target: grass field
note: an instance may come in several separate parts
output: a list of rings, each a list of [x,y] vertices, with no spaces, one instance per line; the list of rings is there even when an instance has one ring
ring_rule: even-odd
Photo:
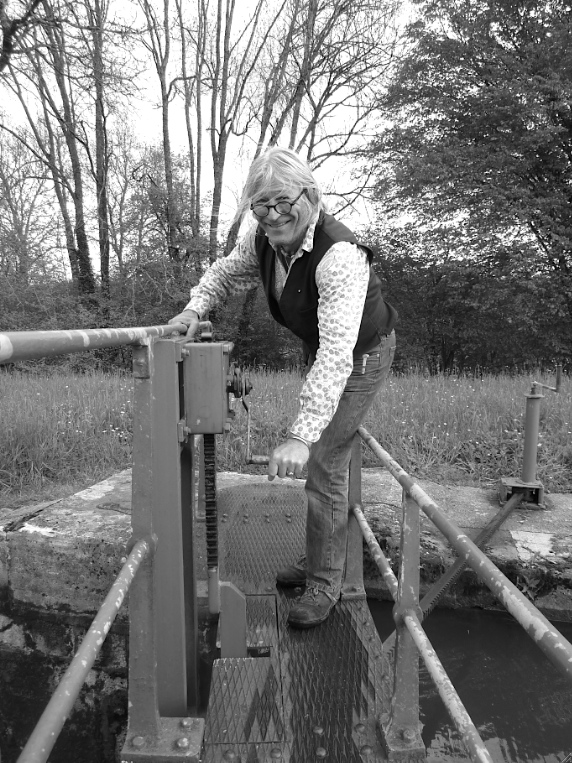
[[[82,488],[131,465],[132,401],[132,380],[128,376],[93,373],[74,376],[59,374],[45,375],[0,371],[0,506],[17,506],[23,503],[56,498]],[[492,485],[502,476],[521,476],[525,399],[533,379],[553,385],[553,378],[514,376],[435,376],[411,375],[391,377],[369,414],[365,427],[413,477],[449,484]],[[572,380],[565,376],[559,395],[546,391],[542,401],[537,474],[548,492],[572,492]],[[253,371],[250,375],[253,386],[251,435],[253,453],[267,454],[284,437],[294,417],[301,377],[294,372]],[[218,437],[218,469],[233,471],[257,471],[256,467],[245,467],[246,415],[237,401],[237,415],[230,434]],[[366,451],[364,466],[376,466],[376,460]]]

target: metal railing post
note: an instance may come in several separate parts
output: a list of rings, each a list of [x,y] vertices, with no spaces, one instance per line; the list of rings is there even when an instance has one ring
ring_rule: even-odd
[[[139,572],[132,585],[129,598],[130,631],[129,636],[129,727],[126,746],[138,749],[148,736],[154,739],[159,736],[160,727],[156,676],[155,597],[153,566],[154,549],[156,544],[153,522],[152,427],[152,398],[153,394],[152,375],[154,362],[152,341],[133,348],[134,405],[133,436],[132,499],[132,543],[147,538],[152,545],[153,551],[144,561]]]
[[[389,761],[406,761],[410,763],[426,760],[425,747],[421,738],[419,719],[419,652],[403,620],[405,614],[412,612],[420,615],[419,602],[420,522],[419,506],[403,490],[400,553],[401,560],[398,583],[398,598],[394,608],[394,617],[396,624],[396,641],[394,667],[394,684],[390,709],[387,717],[382,717],[382,726],[385,744]]]
[[[349,474],[348,497],[349,510],[346,552],[346,567],[344,579],[342,586],[342,599],[365,599],[365,591],[363,579],[363,539],[360,527],[353,511],[354,506],[360,507],[362,502],[361,491],[361,465],[362,461],[361,450],[361,439],[357,433],[353,440]]]

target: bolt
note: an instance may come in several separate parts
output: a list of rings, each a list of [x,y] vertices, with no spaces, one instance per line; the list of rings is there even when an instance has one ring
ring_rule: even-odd
[[[360,751],[360,755],[364,757],[366,757],[370,755],[373,751],[372,747],[368,745],[365,745],[361,747]]]
[[[327,754],[326,749],[322,747],[318,747],[316,750],[316,757],[320,759],[324,759],[325,758]]]
[[[184,718],[180,720],[180,724],[179,724],[181,728],[189,728],[191,727],[193,722],[190,718]]]
[[[131,742],[132,746],[138,749],[142,748],[145,744],[145,740],[143,736],[134,736]]]
[[[233,750],[228,750],[224,753],[223,758],[223,760],[228,761],[233,761],[237,760],[237,756],[234,752]]]
[[[188,738],[184,737],[182,737],[176,740],[176,747],[179,749],[187,749],[189,746],[189,742]]]
[[[324,731],[322,727],[318,725],[316,725],[313,730],[315,734],[319,736],[323,735]]]
[[[415,731],[414,730],[409,728],[406,728],[401,731],[401,735],[403,739],[406,743],[411,743],[415,741],[416,737]]]
[[[364,732],[365,730],[365,726],[364,724],[360,722],[361,723],[356,724],[355,729],[356,732],[360,734]]]
[[[282,758],[282,754],[281,750],[277,748],[273,748],[270,752],[270,755],[271,759],[280,759]]]

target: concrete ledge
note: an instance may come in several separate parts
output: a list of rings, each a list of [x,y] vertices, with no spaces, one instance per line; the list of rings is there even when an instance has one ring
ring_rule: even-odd
[[[131,489],[131,470],[125,470],[109,479],[65,499],[16,510],[0,509],[0,589],[5,606],[0,613],[6,617],[6,605],[12,611],[25,608],[74,616],[91,615],[99,608],[122,564],[130,535]],[[551,619],[572,620],[572,495],[547,495],[546,509],[518,508],[484,550],[493,562]],[[387,556],[397,564],[400,531],[401,487],[385,469],[363,469],[362,492],[365,514]],[[421,486],[449,518],[472,538],[499,510],[496,491],[465,487],[450,487],[420,480]],[[431,585],[456,558],[445,540],[422,513],[421,589]],[[496,600],[469,569],[443,599],[443,606],[496,606]],[[227,473],[217,475],[218,490],[225,490],[241,484],[265,481],[266,476]],[[375,567],[366,559],[365,571],[368,591],[379,598],[389,598]],[[201,525],[199,521],[198,573],[201,582],[206,580],[205,551],[201,544]],[[293,483],[285,479],[282,489],[287,490]],[[202,582],[199,592],[204,595],[207,590]],[[126,606],[120,616],[126,617]]]

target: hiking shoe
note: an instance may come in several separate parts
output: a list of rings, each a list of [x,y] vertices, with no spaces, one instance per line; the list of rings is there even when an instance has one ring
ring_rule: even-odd
[[[292,564],[278,571],[276,575],[276,585],[283,587],[291,587],[306,586],[306,569],[301,567],[297,564]]]
[[[294,627],[304,629],[313,627],[325,621],[336,603],[336,599],[314,587],[309,587],[292,608],[290,609],[288,617],[288,623]]]

